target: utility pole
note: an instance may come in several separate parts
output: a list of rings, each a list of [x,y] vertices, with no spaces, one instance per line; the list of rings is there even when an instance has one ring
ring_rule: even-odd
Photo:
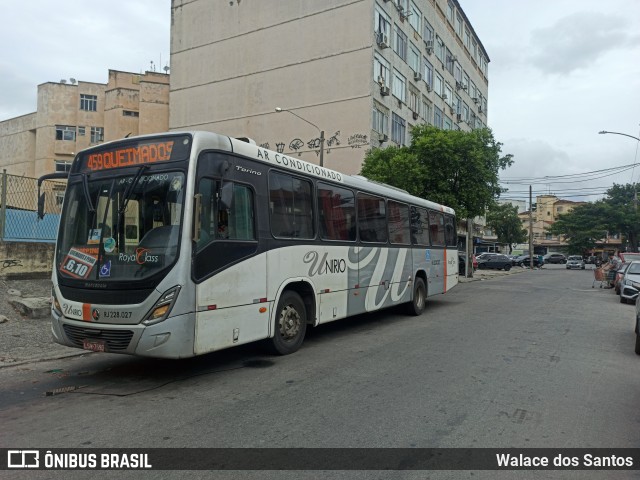
[[[533,218],[532,195],[532,187],[530,184],[529,191],[529,201],[530,205],[529,212],[529,249],[530,269],[534,269],[533,252]]]

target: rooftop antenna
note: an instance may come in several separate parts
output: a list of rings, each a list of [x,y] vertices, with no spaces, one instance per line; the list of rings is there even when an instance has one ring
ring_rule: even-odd
[[[77,82],[78,81],[74,78],[70,78],[69,80],[71,84],[75,85]]]
[[[164,66],[163,69],[165,72],[165,74],[168,74],[170,69],[170,67],[168,65],[168,64]]]

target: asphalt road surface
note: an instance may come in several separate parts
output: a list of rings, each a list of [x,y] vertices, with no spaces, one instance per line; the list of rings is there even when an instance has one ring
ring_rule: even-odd
[[[104,354],[94,354],[0,369],[0,448],[281,447],[359,447],[430,448],[435,447],[548,448],[640,447],[640,358],[634,354],[634,306],[620,304],[614,292],[592,287],[593,271],[568,271],[556,265],[542,269],[460,285],[445,295],[431,298],[425,315],[412,318],[395,309],[361,316],[312,329],[299,353],[283,357],[266,356],[256,344],[178,362]],[[147,472],[145,478],[639,478],[631,471],[470,472],[380,471],[356,472],[175,472]],[[17,478],[108,478],[108,472],[43,472],[10,472]],[[142,478],[142,472],[123,472],[118,478]]]

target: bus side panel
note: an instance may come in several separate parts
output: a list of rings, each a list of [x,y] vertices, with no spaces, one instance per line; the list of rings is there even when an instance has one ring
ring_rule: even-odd
[[[357,258],[349,253],[353,247],[325,245],[286,245],[269,250],[267,254],[268,274],[267,286],[269,299],[277,302],[277,295],[282,289],[283,285],[303,279],[307,279],[312,285],[317,302],[317,310],[314,314],[311,323],[323,323],[343,318],[352,314],[348,307],[347,298],[351,295],[350,290],[356,287],[357,281]]]
[[[362,295],[352,300],[353,307],[349,307],[349,312],[359,313],[363,311],[371,311],[401,303],[408,302],[411,298],[412,258],[411,251],[407,248],[361,247],[359,251],[359,285],[361,289]]]
[[[446,273],[447,277],[446,282],[446,291],[448,291],[458,284],[459,271],[458,264],[458,254],[457,249],[453,248],[447,248],[446,253],[446,266],[447,268]]]
[[[228,268],[196,285],[196,302],[195,353],[200,354],[262,339],[268,336],[270,305],[262,300],[267,299],[266,284],[266,254],[260,254]],[[266,308],[266,312],[260,312],[260,308]]]
[[[444,248],[428,248],[424,250],[424,263],[427,279],[427,295],[430,296],[443,293],[445,292],[446,281],[445,270],[446,262],[444,252]]]

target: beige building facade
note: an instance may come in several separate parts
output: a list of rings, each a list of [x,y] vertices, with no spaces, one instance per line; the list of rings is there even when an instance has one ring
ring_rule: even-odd
[[[319,164],[321,151],[325,166],[349,174],[358,173],[367,148],[409,144],[411,127],[422,122],[443,128],[468,130],[487,125],[488,71],[489,57],[457,0],[334,0],[312,1],[288,0],[269,1],[259,0],[172,0],[170,126],[171,130],[202,129],[237,137],[248,136],[264,147]]]
[[[562,215],[570,212],[577,206],[586,203],[561,199],[553,195],[540,195],[536,197],[536,209],[533,213],[533,222],[532,229],[534,246],[548,249],[559,248],[566,246],[566,242],[559,236],[550,234],[547,230]],[[529,231],[529,210],[518,214],[522,222],[523,229]]]
[[[0,169],[6,169],[8,174],[29,177],[38,177],[47,173],[68,170],[76,152],[93,145],[126,136],[167,131],[169,124],[169,75],[152,72],[139,74],[109,70],[109,82],[104,84],[71,80],[56,83],[48,82],[38,86],[37,112],[0,122]]]

